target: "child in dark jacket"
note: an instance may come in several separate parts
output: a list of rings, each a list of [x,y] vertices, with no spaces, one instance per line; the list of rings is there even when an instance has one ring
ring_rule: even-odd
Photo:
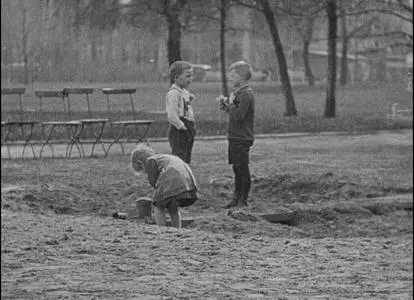
[[[233,165],[234,179],[234,190],[233,199],[223,207],[227,209],[235,206],[244,207],[248,205],[247,201],[251,185],[251,177],[249,167],[249,154],[250,148],[253,144],[254,140],[254,120],[255,100],[251,89],[249,86],[249,81],[252,75],[252,70],[250,65],[245,62],[241,61],[231,65],[228,72],[229,82],[235,91],[230,96],[230,100],[219,96],[220,108],[228,113],[229,117],[228,126],[228,162]]]
[[[166,226],[166,217],[165,210],[167,209],[170,215],[172,226],[179,228],[181,227],[181,216],[179,211],[179,207],[184,207],[192,205],[198,198],[196,181],[192,172],[188,164],[178,157],[174,155],[164,154],[156,154],[152,148],[139,144],[133,151],[131,155],[131,161],[133,170],[139,174],[143,172],[147,174],[150,185],[155,189],[153,200],[154,213],[154,217],[157,225]]]

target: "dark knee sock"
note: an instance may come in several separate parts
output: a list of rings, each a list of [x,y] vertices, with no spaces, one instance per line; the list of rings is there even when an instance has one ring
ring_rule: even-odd
[[[249,165],[245,164],[247,165],[243,165],[240,167],[240,171],[241,175],[240,174],[241,180],[241,191],[243,196],[247,199],[251,186],[251,177],[249,167]]]
[[[241,174],[239,168],[235,165],[233,165],[234,179],[235,179],[234,184],[234,191],[237,192],[241,192],[242,188],[242,179]]]

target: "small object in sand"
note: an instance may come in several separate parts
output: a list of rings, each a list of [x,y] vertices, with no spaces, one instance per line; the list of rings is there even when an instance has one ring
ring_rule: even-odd
[[[112,215],[113,217],[113,218],[117,219],[121,219],[125,220],[127,216],[127,213],[116,212]]]

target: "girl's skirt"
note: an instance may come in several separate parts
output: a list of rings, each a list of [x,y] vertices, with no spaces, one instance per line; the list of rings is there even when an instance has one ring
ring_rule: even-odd
[[[159,208],[166,208],[169,202],[173,201],[177,201],[176,202],[179,207],[184,207],[191,206],[194,202],[198,200],[197,191],[195,190],[189,190],[191,191],[186,191],[181,193],[174,196],[169,197],[157,202],[153,203],[153,205]]]

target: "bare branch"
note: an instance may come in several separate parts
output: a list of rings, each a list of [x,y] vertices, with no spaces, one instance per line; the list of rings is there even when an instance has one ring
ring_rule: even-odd
[[[388,46],[391,47],[406,47],[412,49],[413,45],[413,43],[407,43],[399,42],[395,42],[397,43],[393,43]]]
[[[378,20],[378,18],[377,17],[373,17],[367,22],[366,22],[355,28],[348,34],[348,37],[352,37],[357,34],[357,33],[365,28],[369,28],[374,22]]]
[[[255,5],[249,4],[242,0],[232,0],[232,3],[252,9],[257,10],[261,12],[264,10],[257,5]]]
[[[403,20],[408,22],[413,23],[413,22],[412,18],[409,17],[395,11],[386,9],[380,9],[376,8],[378,9],[365,9],[360,11],[350,12],[345,15],[347,16],[351,16],[364,15],[373,13],[377,13],[391,15],[395,16]]]
[[[413,35],[403,31],[390,31],[388,32],[380,33],[376,34],[358,35],[354,35],[353,38],[364,38],[383,37],[395,37],[404,38],[410,40],[414,39],[413,38]]]
[[[307,18],[312,17],[319,15],[319,13],[324,11],[325,8],[322,4],[321,6],[316,8],[317,9],[312,9],[315,5],[311,7],[307,6],[308,7],[297,7],[297,10],[299,10],[302,12],[297,12],[290,8],[287,2],[283,1],[285,9],[279,6],[278,5],[275,9],[276,11],[282,13],[277,15],[281,16],[285,16],[287,15],[291,17],[296,17],[300,19],[307,17]]]

